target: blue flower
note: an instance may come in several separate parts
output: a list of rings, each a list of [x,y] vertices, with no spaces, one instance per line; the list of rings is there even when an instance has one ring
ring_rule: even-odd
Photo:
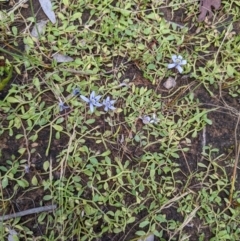
[[[93,114],[94,110],[94,106],[99,107],[103,106],[101,105],[103,104],[99,103],[99,101],[101,97],[101,95],[99,95],[95,96],[95,91],[91,91],[93,92],[91,93],[89,98],[85,97],[86,96],[80,95],[80,96],[82,100],[89,104],[90,108],[90,110]]]
[[[72,92],[72,95],[75,96],[79,95],[80,93],[80,89],[78,88],[74,88]]]
[[[172,55],[172,59],[173,63],[169,64],[168,65],[168,69],[172,68],[176,68],[181,74],[183,70],[184,69],[180,66],[185,65],[187,64],[187,61],[182,59],[184,58],[180,55],[176,56],[178,55]]]
[[[110,99],[109,95],[104,101],[103,99],[103,105],[105,106],[104,109],[106,112],[110,110],[114,110],[117,109],[113,106],[116,100],[110,100]]]
[[[65,109],[69,108],[69,106],[65,106],[63,101],[60,99],[59,100],[59,105],[58,103],[60,112],[64,110]]]

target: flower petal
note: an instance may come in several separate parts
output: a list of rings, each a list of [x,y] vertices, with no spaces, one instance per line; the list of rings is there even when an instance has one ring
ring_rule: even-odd
[[[183,58],[180,54],[179,56],[178,54],[177,59],[182,60]]]
[[[117,108],[113,106],[109,106],[109,109],[114,110]]]
[[[108,111],[108,107],[106,106],[105,105],[104,111],[108,112],[106,111]]]
[[[90,103],[90,110],[92,114],[94,111],[94,107],[92,103]]]
[[[64,103],[59,103],[59,106],[60,112],[64,110],[65,109],[69,108],[69,106],[65,106]]]
[[[90,95],[90,99],[95,98],[95,91],[92,91]]]
[[[186,60],[182,60],[181,63],[181,65],[186,65],[187,63],[187,61]]]
[[[177,55],[172,55],[172,58],[173,62],[177,62],[176,61],[178,57]]]
[[[88,98],[82,95],[80,95],[81,99],[86,102],[89,103],[90,101]]]
[[[168,65],[168,69],[169,69],[173,68],[177,66],[177,64],[173,63],[169,64]]]
[[[96,103],[95,101],[94,106],[101,107],[103,105],[101,103],[97,102]]]
[[[180,65],[177,65],[176,67],[179,72],[182,73],[183,69]]]
[[[95,97],[95,100],[98,101],[100,100],[101,96],[102,95],[99,95]]]

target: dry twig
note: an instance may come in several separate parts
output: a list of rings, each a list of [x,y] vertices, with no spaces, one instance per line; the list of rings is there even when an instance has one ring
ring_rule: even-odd
[[[55,208],[56,210],[57,205],[49,205],[51,206],[46,206],[35,208],[30,209],[28,210],[22,211],[12,214],[0,216],[0,222],[3,221],[18,217],[20,217],[33,214],[42,212],[53,211]]]

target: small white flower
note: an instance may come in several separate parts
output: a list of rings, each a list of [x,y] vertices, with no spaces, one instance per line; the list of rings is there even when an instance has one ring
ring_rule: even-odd
[[[176,68],[181,74],[183,70],[184,69],[180,66],[185,65],[187,64],[187,61],[183,59],[184,58],[180,55],[176,56],[178,55],[172,55],[172,59],[173,63],[169,64],[168,65],[168,69],[175,68]]]
[[[86,96],[80,95],[80,96],[82,100],[89,104],[90,108],[90,110],[93,114],[94,110],[94,106],[98,107],[102,106],[101,102],[100,104],[99,101],[101,97],[101,95],[99,95],[95,96],[95,91],[91,91],[93,92],[91,93],[89,98],[85,97]]]
[[[159,119],[157,118],[155,113],[154,112],[150,121],[151,124],[157,124],[159,121]]]
[[[157,119],[155,112],[152,116],[153,117],[147,116],[149,115],[144,115],[141,117],[140,118],[144,124],[157,124],[159,121],[158,117]]]
[[[104,106],[104,111],[106,111],[106,112],[110,110],[114,110],[117,109],[113,106],[116,100],[110,100],[110,99],[109,95],[104,101],[103,99],[103,104],[105,107]]]

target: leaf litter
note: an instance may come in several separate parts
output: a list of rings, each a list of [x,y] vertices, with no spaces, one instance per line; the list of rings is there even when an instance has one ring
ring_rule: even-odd
[[[199,20],[200,22],[204,20],[207,15],[207,13],[210,19],[213,15],[212,8],[215,8],[213,9],[218,10],[220,8],[221,4],[221,0],[200,0],[200,4],[199,11],[200,9],[200,14],[198,18],[198,22]]]
[[[54,24],[56,23],[56,17],[54,11],[52,9],[52,4],[50,0],[39,0],[39,2],[44,12],[51,22]]]

